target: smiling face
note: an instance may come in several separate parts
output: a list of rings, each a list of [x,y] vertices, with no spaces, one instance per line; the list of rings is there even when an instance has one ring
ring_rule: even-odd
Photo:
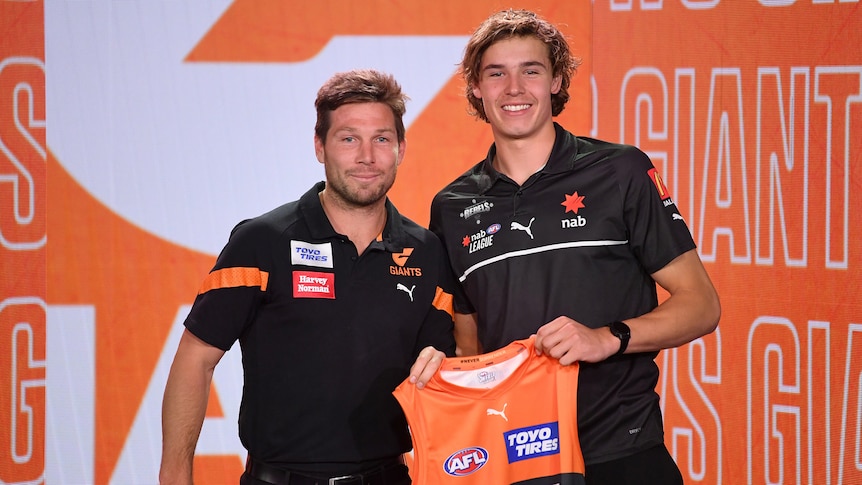
[[[361,208],[383,203],[385,197],[394,182],[398,166],[403,158],[406,142],[398,142],[393,112],[386,104],[377,102],[343,104],[329,114],[331,125],[324,141],[315,135],[315,149],[318,160],[324,164],[326,176],[326,192],[336,204],[346,208]]]
[[[528,138],[544,130],[553,130],[551,95],[560,91],[561,83],[561,76],[553,76],[547,45],[533,37],[511,37],[497,42],[488,47],[483,54],[477,82],[472,91],[477,98],[481,99],[485,113],[491,126],[496,140]]]

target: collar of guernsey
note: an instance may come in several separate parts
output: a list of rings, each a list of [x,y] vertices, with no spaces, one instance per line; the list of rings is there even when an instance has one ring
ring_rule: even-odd
[[[335,231],[326,216],[318,195],[325,187],[325,181],[320,181],[299,198],[299,208],[305,219],[312,237],[317,240],[335,239],[344,237]],[[384,248],[390,252],[397,253],[403,251],[407,242],[407,235],[403,227],[403,218],[396,208],[387,197],[385,201],[386,221],[382,234],[378,236],[377,242],[382,243]]]
[[[578,138],[574,136],[569,136],[562,126],[554,121],[555,135],[555,141],[549,159],[545,165],[539,172],[550,174],[570,172],[574,167],[578,152]],[[478,180],[478,195],[482,197],[502,175],[493,166],[493,161],[496,155],[496,143],[490,146],[486,157],[483,162],[474,166],[472,176]]]

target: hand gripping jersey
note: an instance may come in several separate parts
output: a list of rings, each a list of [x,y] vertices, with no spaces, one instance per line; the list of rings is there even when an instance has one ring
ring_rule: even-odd
[[[554,358],[535,355],[533,336],[492,352],[477,356],[447,359],[422,391],[406,381],[393,391],[407,417],[414,445],[411,475],[416,485],[479,484],[584,485],[584,464],[577,433],[576,395],[579,369],[578,365],[562,366]]]

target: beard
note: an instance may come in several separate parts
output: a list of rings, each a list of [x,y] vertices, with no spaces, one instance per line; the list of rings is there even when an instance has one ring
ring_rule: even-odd
[[[391,173],[384,173],[384,177],[373,182],[369,183],[358,182],[347,175],[343,173],[332,173],[336,170],[330,170],[327,166],[326,173],[326,188],[331,191],[334,196],[348,206],[359,208],[365,208],[376,204],[383,200],[394,183],[396,172],[394,168]]]

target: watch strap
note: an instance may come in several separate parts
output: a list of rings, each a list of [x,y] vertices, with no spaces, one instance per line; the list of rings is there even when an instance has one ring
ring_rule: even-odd
[[[631,334],[630,329],[627,324],[621,321],[616,321],[609,324],[608,326],[612,334],[620,340],[620,346],[618,351],[613,355],[623,355],[628,346]]]

